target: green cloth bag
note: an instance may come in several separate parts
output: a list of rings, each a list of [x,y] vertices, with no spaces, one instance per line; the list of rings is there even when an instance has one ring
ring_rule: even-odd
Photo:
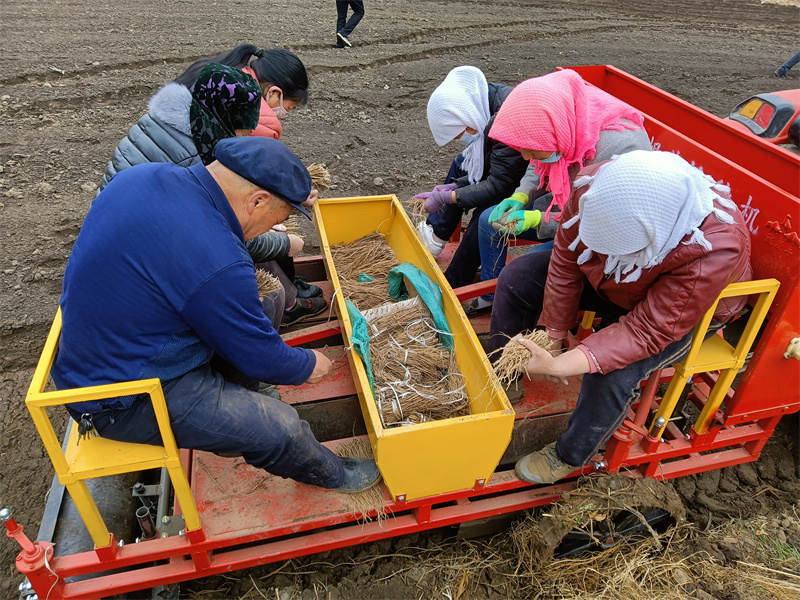
[[[404,279],[408,279],[430,311],[436,327],[440,332],[439,337],[442,344],[452,351],[453,347],[453,337],[443,311],[443,299],[441,288],[426,274],[411,263],[404,263],[395,267],[388,273],[389,287],[389,295],[397,301],[409,299]]]
[[[370,338],[368,325],[366,320],[359,310],[349,299],[345,299],[347,310],[352,326],[352,334],[350,339],[353,347],[361,358],[364,364],[371,390],[375,394],[373,376],[369,348],[369,342]]]

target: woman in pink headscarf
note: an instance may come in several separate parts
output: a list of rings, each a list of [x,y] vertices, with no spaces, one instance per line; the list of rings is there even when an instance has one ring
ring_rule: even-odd
[[[651,150],[651,144],[643,126],[643,117],[638,111],[604,91],[587,84],[576,71],[564,70],[524,81],[513,90],[501,108],[489,133],[490,137],[518,150],[531,164],[513,195],[482,215],[479,225],[479,242],[481,254],[481,280],[497,278],[506,261],[505,233],[534,241],[547,242],[555,236],[560,213],[570,194],[571,181],[583,167],[634,150]],[[479,308],[490,305],[492,296],[488,295],[477,300]],[[539,251],[552,248],[549,243]]]

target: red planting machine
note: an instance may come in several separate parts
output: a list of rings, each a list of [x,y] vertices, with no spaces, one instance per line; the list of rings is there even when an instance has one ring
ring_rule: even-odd
[[[564,430],[580,386],[528,380],[523,400],[512,408],[486,366],[479,339],[488,333],[488,316],[466,317],[458,303],[493,290],[493,281],[445,291],[445,313],[455,337],[461,372],[474,374],[470,416],[390,430],[381,428],[359,359],[351,353],[342,361],[352,327],[339,299],[333,298],[339,313],[285,333],[287,343],[320,349],[339,362],[325,382],[280,390],[284,401],[294,405],[321,441],[333,449],[353,436],[367,438],[384,476],[385,511],[393,517],[380,523],[352,512],[342,495],[270,476],[236,459],[175,448],[158,379],[57,392],[45,389],[60,330],[60,314],[56,318],[26,401],[57,473],[36,542],[29,539],[8,508],[0,512],[9,536],[22,546],[15,564],[25,578],[20,591],[41,598],[97,598],[161,586],[390,537],[477,520],[552,503],[570,489],[580,472],[553,485],[530,485],[515,478],[513,464],[521,456],[552,441]],[[655,149],[676,152],[731,188],[752,235],[755,283],[727,288],[724,294],[749,296],[750,314],[741,318],[736,340],[715,336],[695,346],[686,360],[651,376],[641,396],[607,446],[582,473],[597,470],[637,477],[669,479],[757,460],[781,417],[800,410],[800,157],[611,66],[575,67],[586,80],[640,110]],[[330,300],[338,285],[328,246],[376,230],[371,218],[386,225],[399,260],[414,263],[436,281],[444,282],[436,262],[413,235],[413,227],[395,196],[321,200],[315,210],[323,257],[307,257],[298,262],[298,273],[321,286]],[[45,409],[57,404],[118,395],[121,384],[128,393],[149,393],[161,422],[164,447],[120,444],[92,437],[78,445],[72,422],[63,443],[56,436]],[[337,207],[345,206],[352,222],[352,210],[363,210],[364,231],[346,232]],[[586,315],[578,326],[582,335],[591,334],[592,315]],[[445,265],[457,241],[452,241],[438,260]],[[469,461],[457,461],[459,452],[473,452]]]

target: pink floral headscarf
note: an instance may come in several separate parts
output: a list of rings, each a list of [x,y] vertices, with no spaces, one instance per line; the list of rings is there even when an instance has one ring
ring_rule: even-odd
[[[577,162],[582,169],[585,160],[593,158],[601,130],[643,129],[643,116],[632,107],[602,90],[587,84],[576,71],[564,70],[523,81],[510,93],[497,114],[489,136],[513,148],[560,152],[562,158],[553,164],[531,160],[543,186],[547,178],[547,190],[553,193],[553,201],[547,211],[546,219],[555,205],[562,210],[569,197],[570,189],[569,166]]]

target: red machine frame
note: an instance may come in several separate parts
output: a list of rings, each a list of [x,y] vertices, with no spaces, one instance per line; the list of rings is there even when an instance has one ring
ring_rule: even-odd
[[[515,436],[491,481],[477,481],[472,489],[408,502],[394,502],[386,495],[388,520],[365,522],[348,508],[342,495],[269,476],[238,462],[201,452],[182,452],[203,525],[199,531],[125,545],[112,541],[111,547],[55,558],[49,541],[31,542],[7,511],[0,514],[9,535],[23,547],[15,564],[27,576],[39,598],[96,598],[193,579],[381,539],[535,507],[557,501],[575,479],[548,486],[533,486],[517,480],[512,469],[515,458],[555,438],[574,406],[579,385],[529,384],[524,401],[517,406]],[[602,456],[581,472],[601,468],[615,472],[666,479],[756,460],[782,415],[800,410],[800,370],[793,360],[782,357],[789,341],[800,336],[800,239],[796,230],[800,219],[800,157],[737,130],[716,117],[610,66],[575,68],[589,82],[628,102],[646,115],[646,128],[658,148],[678,152],[730,186],[753,235],[753,262],[757,278],[774,277],[782,283],[747,370],[706,433],[685,435],[675,424],[668,424],[663,441],[652,438],[642,426],[658,405],[656,384],[670,379],[669,371],[653,378]],[[359,414],[352,377],[346,364],[323,384],[283,390],[284,401],[330,414],[329,402],[339,411]],[[340,333],[335,319],[293,331],[284,337],[292,345],[319,345]],[[324,279],[319,256],[301,260],[298,270],[312,280]],[[455,290],[462,302],[494,289],[495,282],[484,282]],[[701,404],[713,374],[696,380],[692,401]],[[488,316],[471,320],[478,334],[488,331]],[[331,347],[324,350],[336,358],[341,348]],[[340,439],[326,442],[334,450]]]

